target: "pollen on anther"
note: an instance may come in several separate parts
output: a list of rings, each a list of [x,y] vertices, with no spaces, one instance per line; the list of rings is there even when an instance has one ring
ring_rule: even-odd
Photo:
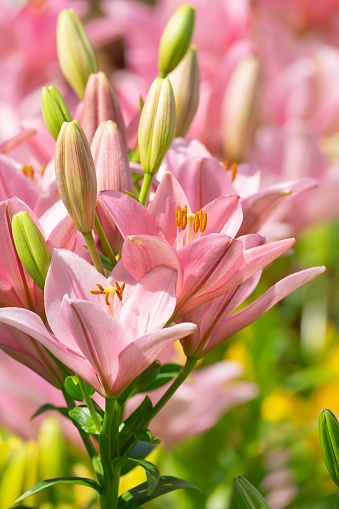
[[[204,212],[202,215],[202,217],[200,223],[200,231],[203,232],[204,232],[207,226],[207,212]]]
[[[237,173],[237,162],[234,161],[232,164],[231,171],[231,176],[232,182],[234,181]]]
[[[197,233],[199,229],[200,223],[200,213],[195,213],[194,222],[194,232]]]
[[[187,225],[187,205],[185,205],[182,210],[181,213],[181,225],[180,225],[182,230],[185,230]]]
[[[228,171],[230,166],[230,163],[227,159],[223,164],[224,167],[226,171]]]
[[[176,226],[179,227],[181,226],[181,208],[179,204],[176,210]]]

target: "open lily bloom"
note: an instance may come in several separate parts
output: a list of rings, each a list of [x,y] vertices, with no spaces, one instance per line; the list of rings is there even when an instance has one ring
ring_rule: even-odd
[[[113,191],[100,193],[99,199],[109,212],[125,239],[122,255],[126,268],[138,281],[154,268],[162,266],[170,267],[178,272],[177,287],[177,304],[173,319],[192,309],[221,295],[237,286],[289,249],[294,244],[294,239],[288,239],[264,245],[264,239],[258,235],[250,235],[234,240],[242,221],[242,215],[240,199],[237,195],[221,196],[210,203],[202,210],[193,214],[190,209],[187,198],[179,183],[170,173],[166,173],[159,185],[154,197],[147,209],[130,197]]]
[[[50,269],[46,280],[45,291],[45,304],[48,323],[54,334],[49,331],[37,315],[27,310],[15,308],[7,308],[0,310],[0,322],[10,328],[19,342],[21,337],[29,335],[44,346],[69,368],[80,376],[97,390],[102,396],[111,397],[119,395],[135,377],[145,370],[170,343],[191,333],[196,329],[196,325],[185,323],[162,329],[173,313],[176,302],[175,291],[176,275],[174,271],[163,267],[148,273],[138,284],[131,278],[122,282],[118,275],[122,267],[119,263],[108,280],[99,274],[94,267],[73,253],[61,250],[54,250]]]

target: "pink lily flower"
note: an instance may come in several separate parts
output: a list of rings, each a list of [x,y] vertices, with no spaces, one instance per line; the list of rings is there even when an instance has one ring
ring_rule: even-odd
[[[237,235],[241,235],[259,232],[281,206],[287,202],[292,203],[298,195],[316,186],[316,181],[303,175],[299,179],[291,180],[291,175],[285,175],[290,180],[277,184],[272,184],[268,187],[261,187],[262,176],[259,168],[253,164],[226,165],[227,170],[198,140],[177,138],[173,143],[166,157],[166,168],[177,178],[184,190],[193,208],[197,210],[221,195],[230,194],[237,194],[242,197],[243,221]],[[280,236],[276,234],[274,238],[281,238]]]
[[[163,267],[149,273],[138,284],[130,277],[122,282],[119,276],[123,267],[119,263],[108,280],[98,273],[95,268],[73,253],[61,250],[54,250],[45,286],[45,301],[46,313],[49,325],[54,334],[49,331],[37,315],[24,309],[10,308],[0,310],[0,324],[12,330],[12,336],[19,343],[28,335],[43,345],[57,358],[96,389],[98,393],[107,397],[116,397],[127,387],[132,380],[148,367],[169,344],[193,332],[197,327],[193,324],[181,324],[162,329],[172,314],[176,304],[175,291],[176,276],[173,270]],[[33,369],[32,363],[26,363]]]
[[[99,200],[105,206],[125,239],[122,255],[126,268],[138,281],[155,267],[164,266],[170,267],[178,272],[177,287],[177,304],[174,319],[191,309],[211,300],[236,287],[286,251],[294,244],[294,239],[288,239],[264,245],[264,239],[258,235],[250,235],[234,240],[242,220],[240,198],[235,195],[221,196],[196,213],[192,214],[186,195],[178,182],[170,173],[166,173],[161,181],[153,199],[147,209],[130,197],[114,191],[103,192],[99,196]],[[207,215],[207,226],[205,221]]]
[[[242,404],[256,397],[259,389],[255,383],[234,380],[242,375],[243,369],[241,365],[234,361],[223,361],[215,364],[197,369],[192,374],[193,381],[185,381],[166,405],[152,421],[149,427],[154,436],[160,438],[165,447],[170,448],[192,437],[201,435],[214,426],[219,419],[228,411],[234,407]],[[158,401],[167,388],[166,386],[151,392],[149,396],[154,405]],[[132,407],[142,401],[143,396],[139,395],[127,402],[127,412],[131,411]]]

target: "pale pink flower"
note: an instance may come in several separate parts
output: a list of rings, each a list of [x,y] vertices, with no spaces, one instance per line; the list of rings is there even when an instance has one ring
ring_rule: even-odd
[[[102,395],[109,397],[119,395],[135,377],[145,370],[170,343],[193,332],[197,326],[193,324],[182,324],[162,329],[172,314],[176,304],[175,291],[176,277],[174,271],[163,267],[149,273],[138,284],[132,279],[121,281],[118,274],[122,267],[120,262],[108,279],[97,272],[95,268],[71,252],[54,250],[50,269],[46,278],[45,293],[45,304],[48,323],[54,334],[50,333],[38,316],[27,310],[16,308],[7,308],[0,311],[0,324],[10,330],[14,341],[18,343],[30,336],[47,348],[57,358],[91,385]],[[34,368],[33,364],[28,362],[29,367]]]

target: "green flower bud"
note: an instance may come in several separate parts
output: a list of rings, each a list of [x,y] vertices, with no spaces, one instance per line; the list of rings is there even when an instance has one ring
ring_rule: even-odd
[[[190,44],[194,27],[195,9],[188,4],[183,4],[174,13],[167,24],[164,30],[161,38],[159,47],[158,66],[161,77],[164,77],[177,66],[184,56]]]
[[[56,144],[55,155],[55,172],[57,185],[61,199],[73,220],[77,229],[83,233],[88,233],[92,231],[94,225],[95,211],[97,195],[97,183],[94,163],[90,148],[86,137],[78,121],[75,120],[69,123],[64,123],[59,134]]]
[[[242,476],[234,478],[233,487],[235,499],[239,509],[270,509],[268,505],[262,496],[259,492],[247,479]]]
[[[23,265],[28,273],[36,283],[43,291],[47,274],[51,260],[50,252],[45,240],[39,229],[27,212],[22,211],[12,217],[12,231],[14,243],[19,257]]]
[[[318,424],[320,444],[322,453],[328,473],[336,485],[339,486],[339,424],[337,418],[328,408],[320,412]]]
[[[41,100],[42,112],[45,123],[48,130],[52,137],[56,140],[60,131],[63,122],[68,122],[72,121],[72,117],[66,104],[63,98],[56,88],[52,86],[48,87],[43,87],[42,92]]]
[[[199,92],[200,84],[199,71],[196,48],[195,46],[191,46],[178,66],[168,76],[172,85],[175,99],[177,116],[175,137],[185,137],[189,129],[198,107],[199,103]]]
[[[138,139],[141,165],[144,172],[154,174],[158,171],[162,161],[171,145],[174,138],[176,126],[176,112],[175,101],[172,87],[169,79],[156,78],[150,89],[142,111],[138,131]]]
[[[72,9],[66,10],[65,8],[59,15],[57,25],[57,48],[59,63],[62,71],[66,79],[80,98],[83,98],[86,84],[90,74],[98,72],[96,57],[94,50],[89,40],[83,25],[78,17]]]

